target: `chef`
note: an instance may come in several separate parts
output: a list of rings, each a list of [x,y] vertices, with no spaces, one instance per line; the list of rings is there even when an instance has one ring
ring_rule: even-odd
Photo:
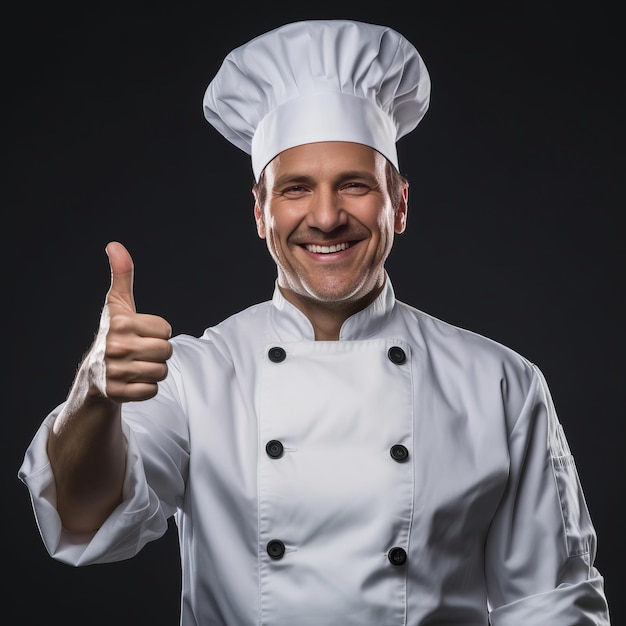
[[[348,20],[314,20],[291,23],[257,37],[229,54],[205,92],[205,118],[232,143],[252,156],[255,225],[277,266],[277,277],[272,299],[236,314],[198,336],[174,335],[165,319],[136,311],[133,296],[133,259],[119,241],[107,245],[112,278],[97,336],[78,371],[67,400],[51,411],[33,438],[18,474],[29,489],[43,541],[51,556],[74,567],[128,559],[164,534],[173,516],[179,532],[182,573],[181,620],[182,626],[415,626],[429,624],[475,626],[576,626],[610,624],[602,577],[595,567],[596,537],[571,454],[544,377],[535,364],[501,344],[438,319],[397,300],[385,264],[395,237],[406,229],[408,182],[399,172],[396,141],[417,127],[429,105],[430,81],[424,62],[411,43],[391,28]]]

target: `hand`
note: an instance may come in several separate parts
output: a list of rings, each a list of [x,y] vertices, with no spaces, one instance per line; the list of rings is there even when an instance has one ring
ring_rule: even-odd
[[[169,340],[172,331],[170,324],[162,317],[137,313],[133,293],[134,266],[132,258],[126,248],[118,242],[110,242],[106,248],[111,270],[111,285],[107,294],[99,332],[91,352],[90,363],[91,378],[103,395],[116,402],[124,402],[146,400],[156,395],[158,388],[157,383],[167,376],[167,361],[173,352]]]

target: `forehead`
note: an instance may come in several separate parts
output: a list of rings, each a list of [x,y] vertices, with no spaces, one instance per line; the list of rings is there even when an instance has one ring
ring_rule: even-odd
[[[336,178],[346,173],[352,173],[361,172],[376,176],[384,176],[385,157],[373,148],[360,143],[333,141],[304,144],[290,148],[282,152],[273,159],[265,169],[266,176],[271,179],[286,176],[330,177]]]

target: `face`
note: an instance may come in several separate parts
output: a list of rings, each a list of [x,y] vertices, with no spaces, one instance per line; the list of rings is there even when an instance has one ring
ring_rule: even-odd
[[[303,310],[312,305],[331,307],[344,306],[362,308],[375,299],[384,284],[384,264],[391,250],[395,233],[401,233],[405,229],[407,206],[407,188],[403,192],[400,204],[394,211],[387,187],[385,172],[386,160],[380,153],[362,144],[343,142],[320,142],[295,147],[282,152],[264,170],[267,194],[264,206],[260,206],[257,196],[254,211],[259,236],[265,239],[278,270],[278,283],[285,298]]]

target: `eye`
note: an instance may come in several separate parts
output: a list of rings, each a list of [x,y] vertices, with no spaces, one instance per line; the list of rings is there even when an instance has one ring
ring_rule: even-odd
[[[305,186],[299,185],[292,185],[281,190],[280,194],[284,196],[291,197],[299,197],[307,192],[309,190]]]
[[[356,181],[351,181],[341,186],[341,192],[351,195],[364,195],[370,191],[371,187],[364,183]]]

